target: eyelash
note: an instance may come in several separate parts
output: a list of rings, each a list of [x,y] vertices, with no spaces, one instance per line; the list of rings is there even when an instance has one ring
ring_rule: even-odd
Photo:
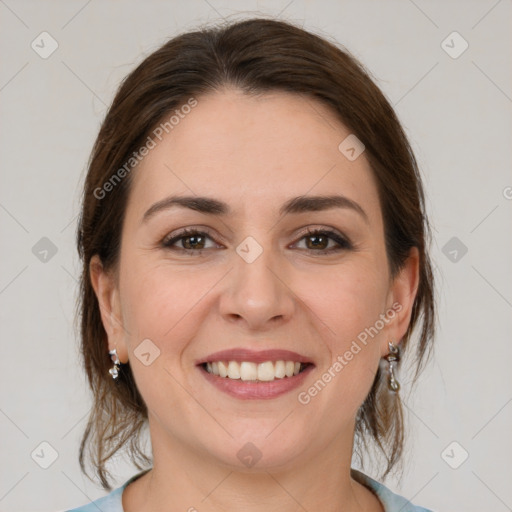
[[[336,242],[338,246],[334,248],[320,250],[308,249],[302,249],[311,254],[319,255],[335,253],[344,250],[352,250],[353,247],[350,241],[339,234],[335,231],[328,229],[308,228],[297,241],[300,241],[307,237],[319,235],[327,235],[327,237]],[[200,254],[209,249],[188,249],[171,247],[178,241],[190,237],[198,235],[207,237],[213,240],[210,234],[206,231],[185,228],[181,232],[169,239],[164,239],[162,245],[165,249],[183,251],[181,252]]]

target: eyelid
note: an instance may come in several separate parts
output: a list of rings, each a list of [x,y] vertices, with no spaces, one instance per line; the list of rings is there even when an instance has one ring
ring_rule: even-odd
[[[340,237],[344,238],[349,241],[348,237],[336,228],[326,225],[312,225],[304,227],[300,230],[296,236],[301,237],[310,234],[314,234],[319,232],[332,233],[336,234]]]
[[[171,248],[170,241],[175,243],[181,239],[190,236],[201,234],[205,235],[217,245],[221,245],[215,238],[223,238],[220,236],[214,235],[210,229],[206,227],[202,226],[194,226],[182,228],[168,234],[162,239],[161,244],[164,248]],[[187,249],[180,249],[185,251]]]

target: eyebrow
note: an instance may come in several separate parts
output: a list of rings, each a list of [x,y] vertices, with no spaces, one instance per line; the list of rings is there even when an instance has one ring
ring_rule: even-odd
[[[367,224],[369,224],[369,219],[363,208],[356,202],[343,195],[319,195],[315,196],[299,196],[286,201],[281,207],[279,211],[280,216],[287,214],[295,214],[326,210],[336,208],[350,209],[361,215]],[[144,223],[159,212],[175,207],[187,208],[202,213],[210,215],[227,215],[232,211],[227,203],[213,198],[196,196],[170,196],[153,204],[143,215],[142,222]]]

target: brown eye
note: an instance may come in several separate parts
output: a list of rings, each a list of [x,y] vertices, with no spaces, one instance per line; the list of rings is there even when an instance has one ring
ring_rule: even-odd
[[[199,234],[195,235],[191,235],[180,238],[183,240],[183,245],[185,249],[203,249],[205,244],[205,238],[202,234]]]
[[[306,243],[308,249],[322,249],[324,250],[328,248],[329,243],[330,239],[327,235],[323,234],[316,234],[314,235],[309,235],[305,238],[307,242]]]
[[[198,252],[210,248],[205,246],[207,240],[212,238],[207,233],[195,230],[183,230],[183,231],[169,239],[164,240],[162,243],[163,247],[173,250],[180,250],[194,252]],[[176,245],[177,243],[182,246]]]
[[[306,235],[301,238],[300,241],[305,240],[306,250],[312,253],[322,254],[352,249],[351,243],[337,232],[323,229],[324,230],[308,230]]]

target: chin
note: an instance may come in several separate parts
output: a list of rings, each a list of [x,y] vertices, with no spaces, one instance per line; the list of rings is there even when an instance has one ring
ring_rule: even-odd
[[[276,429],[276,422],[273,422],[274,433],[271,429],[254,430],[253,436],[245,430],[243,435],[237,436],[231,431],[234,438],[230,439],[221,446],[210,446],[208,450],[210,454],[232,470],[240,472],[254,472],[266,470],[284,469],[288,466],[292,466],[308,442],[299,435],[295,436],[288,431]]]

